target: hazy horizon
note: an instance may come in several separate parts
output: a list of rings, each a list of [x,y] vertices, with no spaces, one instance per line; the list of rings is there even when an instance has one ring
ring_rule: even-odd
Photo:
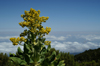
[[[96,49],[100,47],[100,32],[63,32],[65,31],[61,32],[60,31],[56,32],[54,30],[54,32],[52,31],[48,34],[50,35],[47,35],[45,34],[44,38],[46,38],[46,41],[51,41],[51,48],[56,48],[54,49],[59,50],[59,52],[63,51],[61,52],[68,52],[66,53],[70,52],[70,54],[80,53],[85,51],[86,50],[92,49]],[[17,37],[15,38],[20,37],[20,35],[19,37],[20,32],[10,32],[12,33],[7,32],[3,33],[5,32],[0,32],[0,52],[6,53],[8,54],[10,52],[15,54],[17,50],[18,46],[23,50],[23,46],[17,45],[15,47],[9,39],[12,37]],[[47,46],[46,47],[47,49]]]

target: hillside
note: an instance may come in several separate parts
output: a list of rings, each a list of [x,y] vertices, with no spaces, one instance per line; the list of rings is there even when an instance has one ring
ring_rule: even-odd
[[[81,53],[74,56],[75,61],[79,61],[78,60],[82,61],[86,61],[86,62],[94,60],[97,62],[99,58],[100,60],[100,48],[96,49],[92,49],[94,50],[90,49],[85,51]]]

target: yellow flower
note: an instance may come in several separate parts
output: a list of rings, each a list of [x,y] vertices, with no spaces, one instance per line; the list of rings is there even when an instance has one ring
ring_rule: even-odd
[[[15,41],[16,42],[18,43],[19,42],[16,38]]]
[[[47,36],[49,33],[50,32],[46,32]]]
[[[36,16],[38,13],[36,10],[35,12]]]
[[[14,38],[10,38],[11,42],[13,39]]]
[[[32,17],[35,17],[35,14],[33,14]]]
[[[29,25],[26,21],[26,26],[28,26]]]
[[[26,22],[24,20],[23,25],[26,25]]]
[[[37,24],[37,27],[40,27],[40,24]]]
[[[24,13],[26,14],[27,12],[25,9]]]
[[[50,45],[51,41],[45,41],[44,44],[46,45]]]
[[[42,17],[39,17],[39,20],[42,20]]]
[[[35,22],[38,23],[38,21]]]
[[[41,30],[44,30],[44,28],[41,28]]]
[[[31,16],[31,13],[29,12],[27,13],[28,17]]]
[[[13,45],[18,45],[18,43],[13,43]]]
[[[43,15],[42,18],[45,18]]]
[[[20,41],[20,38],[18,36],[17,40]]]
[[[34,19],[30,19],[31,23]]]
[[[40,20],[40,17],[36,18],[39,20]]]
[[[21,17],[25,16],[23,15],[22,13]]]
[[[39,14],[37,14],[37,17],[39,17]]]
[[[30,23],[34,24],[36,22],[34,20]]]
[[[20,25],[22,25],[20,21],[19,24]]]
[[[47,21],[49,17],[46,17],[46,19]]]
[[[27,13],[28,16],[31,14]]]
[[[50,33],[51,29],[50,26],[48,30]]]
[[[17,38],[10,38],[10,39],[13,43],[16,39]]]
[[[27,20],[25,17],[24,20]]]
[[[40,15],[40,10],[38,10],[38,14]]]
[[[40,13],[40,10],[37,11]]]
[[[25,39],[26,38],[22,37],[21,36],[20,41],[24,41]]]
[[[30,17],[28,17],[28,20],[30,20]]]
[[[47,30],[43,30],[44,34],[46,31]]]
[[[31,12],[29,15],[30,16],[32,16]]]
[[[50,32],[51,30],[51,28],[50,27],[46,27],[46,31]]]
[[[33,9],[34,8],[30,8],[31,13]]]
[[[34,34],[36,32],[32,31],[30,31]]]
[[[50,43],[52,42],[50,41],[49,41]]]
[[[35,9],[32,9],[33,14],[35,11]]]
[[[28,40],[23,40],[26,42]]]
[[[46,27],[46,31],[48,29],[47,25]]]
[[[19,36],[16,40],[16,38],[10,38],[10,39],[13,43],[14,45],[18,45],[19,39],[20,41]]]

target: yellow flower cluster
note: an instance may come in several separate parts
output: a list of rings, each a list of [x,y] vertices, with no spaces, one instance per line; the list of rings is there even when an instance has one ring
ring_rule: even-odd
[[[39,32],[41,33],[39,34],[45,34],[43,33],[50,34],[48,33],[52,30],[51,29],[50,27],[46,27],[46,29],[42,28],[40,28],[41,26],[41,22],[46,22],[46,19],[47,21],[49,17],[43,17],[45,16],[39,17],[40,13],[40,10],[36,11],[36,10],[31,8],[30,11],[25,11],[27,10],[24,11],[25,15],[23,14],[21,15],[22,19],[23,17],[25,21],[21,22],[19,22],[19,25],[23,27],[22,28],[26,27],[24,26],[28,27],[29,30],[34,33]],[[20,38],[22,39],[16,38],[18,39],[14,38],[10,38],[10,39],[13,43],[14,45],[18,45],[18,42],[21,41],[25,41],[25,38],[23,37]],[[35,30],[38,28],[40,30]],[[26,34],[26,32],[22,32],[25,34]],[[41,37],[42,37],[42,36],[41,35]]]
[[[27,28],[29,24],[30,26],[30,22],[26,22],[24,21],[22,22],[21,22],[18,24],[23,26],[21,27],[27,26]]]
[[[43,33],[47,33],[48,34],[51,30],[51,28],[50,27],[46,27],[46,31],[44,28],[40,28],[42,29],[38,32],[41,32],[43,35]]]
[[[39,24],[42,22],[46,22],[46,19],[47,21],[49,17],[43,17],[45,16],[39,17],[40,13],[40,10],[36,11],[36,10],[31,8],[30,11],[26,11],[25,9],[25,15],[22,14],[21,17],[24,18],[25,21],[19,23],[20,26],[25,27],[26,26],[27,27],[31,27],[30,31],[34,33],[38,31],[36,30],[38,26],[38,29],[41,25]],[[45,33],[48,34],[51,30],[51,28],[46,27],[46,31],[43,27],[40,31],[41,33]],[[33,29],[34,28],[36,29]]]
[[[25,41],[26,43],[27,39],[26,41],[24,37],[19,38],[19,36],[16,40],[16,38],[10,38],[10,39],[13,43],[13,45],[18,45],[18,42],[21,41]]]
[[[45,41],[44,44],[46,45],[50,45],[51,41]]]

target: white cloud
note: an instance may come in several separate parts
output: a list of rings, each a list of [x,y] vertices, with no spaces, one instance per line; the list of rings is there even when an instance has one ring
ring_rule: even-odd
[[[65,44],[72,44],[72,42],[62,42]]]
[[[100,47],[100,42],[99,45],[97,43],[89,42],[91,41],[84,43],[76,41],[71,42],[73,41],[68,41],[67,40],[68,38],[72,36],[73,35],[69,35],[57,37],[53,35],[54,36],[51,35],[47,35],[49,36],[43,36],[47,39],[45,40],[51,41],[51,48],[55,48],[57,50],[67,52],[73,53],[78,52],[82,52],[89,49],[95,49],[99,47]],[[16,53],[18,46],[20,46],[20,47],[23,51],[23,46],[18,45],[16,46],[12,45],[12,42],[1,42],[0,45],[0,51],[7,53],[7,52]],[[80,38],[84,38],[89,39],[91,40],[94,39],[92,35],[90,36],[89,34],[88,36],[84,35],[80,35],[76,37]],[[7,36],[5,37],[0,37],[0,39],[5,40],[5,39],[10,40],[8,39],[12,37],[16,37],[16,38],[20,36]],[[97,37],[96,34],[95,37]],[[64,41],[62,40],[66,40],[66,41]],[[63,41],[63,42],[59,42],[61,41]],[[47,46],[46,47],[47,49]]]
[[[61,41],[68,39],[70,37],[71,37],[70,33],[69,35],[57,37],[53,35],[47,35],[43,37],[46,38],[48,40],[59,40],[57,41],[61,40],[59,41],[63,40]]]
[[[52,36],[48,35],[47,37],[47,35],[45,36],[43,37],[48,39],[46,40],[65,40],[66,38],[67,37],[61,36],[60,37]]]
[[[73,42],[65,42],[61,43],[56,41],[54,43],[53,41],[51,45],[54,49],[55,48],[58,50],[64,51],[72,53],[77,52],[84,52],[82,51],[87,50],[93,48],[93,49],[96,48],[100,47],[100,45],[95,44],[91,42],[88,42],[84,44],[85,43]]]
[[[7,36],[5,37],[0,37],[0,39],[10,39],[12,37],[19,37],[17,36]]]
[[[4,52],[5,54],[7,52],[16,53],[17,49],[18,46],[20,46],[21,49],[23,49],[23,47],[19,45],[17,45],[17,46],[12,45],[12,42],[4,42],[0,43],[0,51]]]
[[[77,35],[78,38],[85,38],[85,39],[90,41],[99,39],[100,41],[100,34],[99,36],[97,35]]]

